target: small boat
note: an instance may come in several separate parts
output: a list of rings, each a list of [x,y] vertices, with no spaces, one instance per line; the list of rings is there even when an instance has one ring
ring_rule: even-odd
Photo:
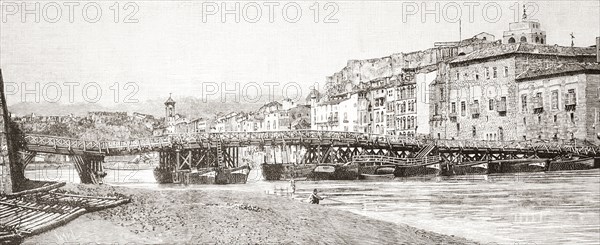
[[[406,159],[406,163],[399,165],[394,173],[395,177],[407,177],[418,176],[433,175],[437,175],[441,173],[441,165],[442,161],[439,156],[429,156],[421,158],[412,158]]]
[[[579,158],[564,160],[555,161],[551,161],[547,167],[547,171],[552,171],[575,170],[585,170],[597,168],[600,168],[600,158],[588,157],[590,158]]]
[[[293,178],[297,180],[305,178],[312,172],[316,165],[314,164],[301,164],[297,165],[293,164],[261,164],[262,171],[262,175],[264,179],[269,181],[274,180],[287,180]]]
[[[158,166],[160,167],[156,167],[153,171],[154,176],[157,183],[162,184],[173,183],[173,173],[172,175],[173,169],[168,167],[162,166]]]
[[[359,175],[359,179],[368,180],[389,180],[395,178],[394,173],[396,169],[396,165],[385,165],[381,166],[377,166],[372,173],[362,173]]]
[[[450,165],[450,167],[448,171],[450,176],[451,175],[470,175],[474,174],[477,175],[482,174],[486,174],[488,170],[488,166],[487,161],[478,161],[476,162],[466,162],[468,163]]]
[[[357,166],[348,164],[340,165],[342,164],[317,164],[310,174],[307,176],[307,180],[356,180],[358,177],[358,170]]]
[[[223,168],[204,168],[191,170],[177,171],[173,172],[173,183],[186,184],[245,184],[250,170],[250,167],[246,165],[240,167],[227,169]]]
[[[488,162],[488,169],[487,174],[499,173],[508,173],[531,172],[541,172],[546,170],[546,166],[549,159],[545,159],[538,158],[540,159],[516,159],[502,160],[492,161]]]

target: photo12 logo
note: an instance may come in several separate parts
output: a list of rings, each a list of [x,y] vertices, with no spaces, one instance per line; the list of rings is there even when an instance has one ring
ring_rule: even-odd
[[[2,23],[12,22],[31,23],[38,23],[42,22],[51,23],[55,23],[62,21],[72,23],[78,21],[82,21],[88,23],[96,23],[104,19],[109,19],[115,23],[139,23],[137,15],[140,8],[136,2],[124,2],[116,1],[112,2],[106,1],[95,2],[91,1],[68,1],[64,2],[44,1],[24,1],[20,2],[14,1],[0,1],[0,14]]]
[[[89,103],[96,103],[101,101],[105,95],[111,98],[104,97],[105,101],[109,99],[115,103],[138,103],[139,101],[136,97],[139,90],[138,84],[133,82],[121,83],[116,82],[104,87],[100,83],[92,82],[83,83],[77,82],[65,82],[61,83],[53,82],[42,83],[38,82],[32,83],[5,83],[5,92],[7,96],[17,96],[20,102],[32,102],[39,103],[43,101],[51,103],[62,102],[74,103],[83,101]]]
[[[274,1],[258,2],[239,2],[224,1],[220,2],[202,2],[201,7],[202,23],[212,22],[225,23],[239,23],[242,21],[249,23],[265,22],[272,23],[280,20],[289,23],[296,23],[304,19],[309,19],[315,23],[338,23],[337,15],[339,11],[339,7],[337,3],[333,2],[307,2],[303,1],[299,2],[278,2]]]
[[[495,23],[501,20],[505,16],[512,16],[512,21],[517,22],[522,18],[525,12],[528,19],[535,21],[535,16],[539,10],[538,4],[534,2],[527,2],[522,4],[518,2],[506,2],[484,1],[480,2],[472,1],[461,2],[445,1],[440,2],[434,1],[430,1],[414,2],[408,1],[402,3],[402,19],[403,23],[415,21],[419,21],[423,23],[433,21],[436,23],[443,21],[451,23],[456,23],[460,21],[464,22],[473,23],[477,21],[483,21],[491,23]]]

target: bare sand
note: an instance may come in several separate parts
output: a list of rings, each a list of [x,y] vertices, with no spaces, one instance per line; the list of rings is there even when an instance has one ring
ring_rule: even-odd
[[[112,193],[119,193],[132,197],[132,203],[106,210],[86,214],[67,224],[54,230],[26,239],[25,244],[101,243],[176,244],[190,243],[247,244],[410,244],[477,244],[462,238],[438,234],[404,225],[400,225],[372,219],[345,211],[301,202],[284,197],[244,192],[207,190],[150,190],[108,186],[98,186],[69,184],[62,189],[82,194],[105,195]]]

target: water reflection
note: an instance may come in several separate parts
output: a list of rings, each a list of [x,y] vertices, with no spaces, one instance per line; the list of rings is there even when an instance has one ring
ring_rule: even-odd
[[[482,175],[443,177],[409,178],[385,182],[351,181],[296,181],[298,199],[305,199],[311,190],[317,187],[326,198],[323,204],[381,220],[405,224],[445,234],[460,236],[482,242],[493,242],[504,244],[600,244],[600,170],[535,173],[523,173],[496,175]],[[236,190],[265,192],[278,188],[284,189],[290,186],[286,181],[266,182],[260,180],[260,173],[253,171],[247,185],[201,185],[197,186],[159,185],[154,182],[152,169],[109,171],[104,183],[139,188],[155,188],[181,190],[188,188]],[[56,181],[79,182],[74,168],[66,168],[42,171],[38,170],[27,171],[26,175],[34,180],[51,177]]]

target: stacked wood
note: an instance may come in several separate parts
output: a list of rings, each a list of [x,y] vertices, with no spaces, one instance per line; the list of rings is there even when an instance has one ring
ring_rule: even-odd
[[[38,234],[65,224],[85,213],[109,208],[128,203],[130,200],[121,196],[105,197],[98,197],[68,193],[62,193],[55,189],[59,185],[52,185],[42,187],[37,189],[0,197],[0,243],[11,243],[22,240],[24,237]]]

